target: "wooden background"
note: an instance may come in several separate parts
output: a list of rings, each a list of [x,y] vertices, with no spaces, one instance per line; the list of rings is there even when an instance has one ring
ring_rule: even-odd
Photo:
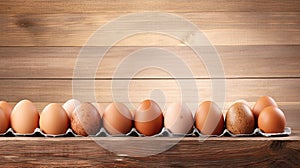
[[[292,0],[281,1],[273,0],[252,1],[242,0],[183,1],[171,0],[162,1],[154,0],[142,2],[137,0],[115,1],[76,0],[72,1],[38,1],[22,1],[14,0],[8,1],[0,0],[0,99],[8,101],[13,104],[24,98],[32,100],[41,111],[46,104],[52,102],[62,103],[72,97],[72,80],[75,63],[81,47],[85,45],[91,34],[104,24],[125,14],[139,12],[148,12],[152,11],[173,13],[185,18],[198,26],[216,48],[221,58],[224,68],[226,83],[226,100],[224,111],[234,101],[238,99],[245,99],[253,105],[257,98],[263,95],[273,96],[286,115],[288,125],[295,132],[300,129],[300,67],[300,1]],[[109,51],[101,63],[96,75],[96,92],[97,100],[105,105],[112,101],[111,80],[114,71],[121,60],[136,50],[147,47],[159,47],[175,52],[191,69],[195,78],[186,78],[182,76],[186,82],[196,80],[201,96],[199,102],[210,98],[212,94],[211,79],[206,70],[203,62],[187,47],[182,42],[169,37],[157,34],[144,33],[121,40]],[[156,69],[151,69],[138,74],[131,80],[129,94],[131,103],[135,104],[150,96],[152,89],[160,89],[166,96],[168,102],[176,101],[179,93],[175,83],[177,79],[171,78],[165,73]],[[293,147],[297,151],[295,160],[299,159],[299,139]],[[150,161],[143,163],[150,165],[154,166]],[[144,62],[152,58],[145,57]],[[211,164],[216,166],[221,161]],[[270,146],[269,141],[263,145]],[[248,165],[242,161],[240,165]],[[215,144],[213,139],[210,143]],[[3,161],[9,162],[7,158]],[[274,163],[271,158],[269,162]],[[136,162],[142,163],[143,160]],[[162,163],[167,160],[161,160]]]

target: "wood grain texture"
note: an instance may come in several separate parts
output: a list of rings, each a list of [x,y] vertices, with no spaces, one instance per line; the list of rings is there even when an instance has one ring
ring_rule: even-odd
[[[171,14],[182,17],[196,25],[202,30],[239,29],[267,29],[276,30],[280,29],[291,30],[295,30],[299,29],[299,19],[300,12],[226,12],[222,12],[180,13],[176,12]],[[6,31],[20,31],[24,28],[35,27],[39,30],[37,27],[39,26],[52,32],[54,30],[53,25],[56,25],[57,29],[65,31],[79,31],[77,32],[88,31],[97,28],[109,22],[122,16],[128,15],[121,12],[111,12],[113,13],[69,14],[54,13],[52,14],[30,14],[26,13],[20,14],[0,14],[3,25],[2,29]],[[178,31],[183,31],[183,26],[178,22],[173,21],[169,23],[171,27],[176,27]],[[150,18],[135,18],[138,20],[128,20],[125,22],[131,22],[136,23],[144,21],[150,21]],[[126,30],[126,27],[118,27],[118,30]]]
[[[12,79],[10,80],[1,80],[0,87],[1,92],[0,99],[10,101],[18,101],[22,99],[27,98],[35,102],[63,102],[74,96],[77,97],[83,101],[93,101],[94,97],[93,98],[94,91],[97,99],[100,102],[112,102],[114,97],[115,100],[127,100],[128,95],[130,102],[139,102],[144,99],[152,97],[159,101],[173,102],[178,101],[182,98],[187,102],[199,102],[208,99],[212,99],[213,94],[212,81],[203,79],[197,80],[189,80],[185,79],[169,80],[163,79],[159,80],[155,79],[147,80],[97,80],[90,82],[95,85],[95,91],[92,87],[87,87],[91,80],[75,80],[76,84],[76,88],[72,88],[72,80],[20,80]],[[263,95],[271,95],[279,102],[300,102],[299,91],[300,93],[300,79],[235,79],[231,80],[226,80],[225,91],[225,102],[232,102],[241,99],[245,99],[248,101],[253,102],[257,100],[257,98]],[[198,94],[198,99],[195,93],[196,91]],[[215,84],[219,84],[217,80]],[[195,88],[191,84],[195,84]],[[223,94],[215,94],[220,96]]]
[[[300,12],[264,12],[260,13],[256,12],[205,12],[203,13],[174,13],[199,27],[207,37],[213,45],[279,45],[300,44],[299,38],[300,34],[299,30],[300,24],[299,20]],[[84,46],[94,32],[103,25],[124,15],[124,13],[77,14],[34,14],[23,13],[19,14],[0,14],[1,32],[0,46]],[[188,31],[183,27],[182,22],[170,22],[169,29],[177,32],[184,41],[179,41],[171,37],[160,34],[154,34],[143,32],[143,34],[136,35],[119,41],[116,46],[145,46],[149,45],[156,46],[173,46],[184,45],[192,39],[194,32]],[[130,20],[124,23],[120,22],[118,27],[112,27],[106,32],[107,36],[97,38],[111,38],[116,37],[118,33],[108,34],[112,32],[128,31],[133,28],[124,25],[130,23],[133,25],[142,24],[149,21],[146,16],[141,19],[135,20]],[[91,45],[101,45],[98,43],[88,44]],[[104,46],[112,44],[104,43]]]
[[[274,46],[261,46],[216,46],[216,50],[219,55],[223,65],[225,78],[242,78],[253,77],[257,78],[282,77],[300,77],[300,59],[299,55],[300,51],[300,45]],[[81,47],[0,47],[0,61],[3,66],[0,67],[0,78],[72,78],[77,58],[80,53]],[[160,47],[155,49],[162,49],[172,53],[174,55],[171,59],[163,54],[158,57],[154,58],[149,50],[149,55],[140,55],[139,59],[134,62],[135,65],[140,65],[150,61],[165,62],[171,70],[171,73],[177,72],[178,68],[186,66],[190,69],[192,76],[188,76],[183,73],[179,73],[173,78],[211,78],[205,66],[208,62],[204,62],[193,52],[191,48],[182,46],[180,47]],[[130,68],[125,70],[118,76],[114,76],[114,71],[118,69],[119,64],[131,55],[144,49],[151,48],[151,46],[145,47],[112,47],[104,56],[98,67],[95,78],[110,78],[114,77],[121,78],[170,78],[170,74],[156,68],[149,68],[131,77]],[[102,47],[91,47],[87,50],[90,55],[94,55],[99,48],[100,51]],[[175,58],[181,60],[181,65],[174,64]],[[206,47],[203,47],[203,53],[207,53]],[[83,75],[87,69],[81,69]],[[88,57],[85,59],[92,59]],[[87,66],[91,65],[87,63]]]
[[[140,1],[136,0],[117,1],[75,0],[70,1],[46,0],[22,1],[16,0],[6,1],[0,0],[0,100],[6,100],[13,104],[24,98],[32,100],[40,112],[48,103],[57,102],[61,104],[75,95],[82,101],[93,101],[88,92],[94,92],[91,86],[84,85],[94,77],[86,73],[90,64],[84,64],[81,78],[72,78],[76,57],[91,35],[100,27],[114,19],[127,14],[138,12],[167,12],[183,17],[198,26],[216,48],[223,64],[226,82],[223,112],[237,99],[246,99],[252,107],[259,96],[266,95],[273,96],[287,117],[287,126],[291,127],[293,134],[287,137],[266,138],[262,137],[232,138],[233,137],[211,138],[203,142],[195,137],[187,137],[165,152],[147,157],[132,157],[122,154],[115,154],[101,147],[89,138],[76,137],[70,138],[16,137],[0,137],[0,165],[4,167],[31,167],[35,166],[50,167],[82,167],[86,166],[95,167],[243,167],[299,167],[300,151],[300,112],[300,68],[300,19],[300,1],[296,0],[277,1],[273,0],[250,1],[246,0],[163,0]],[[195,32],[185,32],[179,22],[170,22],[170,27],[180,34],[181,41],[168,36],[155,33],[145,33],[125,38],[116,43],[100,64],[95,76],[95,95],[101,109],[114,100],[121,100],[133,110],[144,98],[154,98],[164,110],[172,102],[180,100],[183,93],[189,97],[184,100],[194,113],[200,101],[211,99],[213,92],[211,80],[204,63],[185,45],[192,40]],[[122,60],[132,52],[149,47],[159,47],[172,52],[190,68],[194,76],[190,77],[183,73],[171,79],[169,74],[158,69],[147,69],[136,74],[129,82],[128,70],[124,70],[118,77],[113,74]],[[144,138],[129,137],[115,138],[100,138],[96,141],[126,151],[137,151],[145,152],[154,150],[148,146],[144,145],[142,151],[135,146],[145,144]],[[153,139],[152,146],[167,147],[179,139],[164,137]],[[180,71],[179,66],[162,55],[158,58],[171,68]],[[144,62],[150,62],[154,57],[150,55],[140,56],[144,60],[135,61],[131,68]],[[182,84],[190,84],[196,82],[197,92],[190,87],[179,88],[178,81]],[[122,25],[105,32],[108,36],[113,30],[120,31],[129,30]],[[136,24],[148,22],[149,18],[145,17],[140,20],[130,21]],[[79,83],[75,93],[72,87],[72,79]],[[96,47],[90,47],[88,54],[93,55]],[[106,39],[117,35],[113,34],[109,37],[98,37]],[[221,96],[223,92],[219,92],[216,96]],[[198,92],[199,98],[193,94]],[[130,22],[123,22],[124,26]],[[110,45],[105,43],[100,46]]]
[[[189,12],[205,12],[209,11],[216,12],[264,12],[300,12],[299,6],[300,2],[296,0],[288,0],[284,1],[270,0],[253,1],[241,0],[213,0],[209,1],[201,0],[167,0],[163,1],[155,0],[141,2],[137,0],[117,1],[106,1],[85,0],[83,4],[80,0],[67,1],[63,3],[58,0],[49,1],[51,0],[44,1],[40,0],[30,1],[22,2],[24,1],[13,0],[8,3],[5,1],[0,1],[0,13],[11,13],[15,14],[22,13],[34,14],[51,13],[99,13],[122,12],[126,13],[151,11],[174,12],[180,12],[184,13]]]
[[[156,155],[145,157],[131,157],[126,155],[126,151],[132,151],[132,146],[142,143],[147,138],[143,137],[139,138],[137,137],[127,138],[123,137],[119,138],[96,138],[94,141],[89,138],[24,138],[20,137],[6,138],[0,138],[1,146],[1,158],[0,163],[4,166],[31,166],[35,165],[44,166],[67,166],[75,167],[80,166],[105,167],[109,166],[126,167],[192,167],[206,166],[204,167],[229,166],[239,167],[246,166],[273,167],[289,166],[287,167],[298,167],[300,156],[299,132],[297,132],[290,137],[268,138],[232,138],[228,137],[220,138],[210,138],[205,141],[200,140],[194,137],[188,137],[183,139],[177,144],[170,149],[162,153]],[[144,146],[143,149],[134,149],[141,152],[153,151],[153,145],[157,145],[168,148],[168,145],[178,142],[178,138],[167,138],[159,137],[151,139],[152,145]],[[108,151],[95,143],[95,140],[101,144],[106,145],[114,144],[116,148],[123,150],[123,153],[115,154]]]

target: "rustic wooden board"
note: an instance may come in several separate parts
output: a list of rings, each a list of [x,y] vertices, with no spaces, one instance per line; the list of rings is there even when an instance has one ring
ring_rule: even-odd
[[[300,34],[299,29],[300,25],[299,18],[300,12],[264,12],[216,12],[186,13],[177,13],[178,16],[185,18],[198,26],[200,30],[204,32],[213,45],[279,45],[300,44],[299,38]],[[29,14],[23,11],[25,13],[15,14],[0,14],[1,32],[0,46],[83,46],[92,34],[103,25],[125,14],[123,13],[115,12],[91,14],[72,14],[68,13],[34,14]],[[159,46],[163,45],[174,46],[183,45],[190,40],[194,32],[188,32],[182,27],[181,22],[170,22],[170,28],[177,28],[173,31],[180,32],[186,32],[182,35],[183,41],[179,41],[167,36],[156,34],[142,34],[130,37],[120,41],[116,46],[143,46],[152,45]],[[113,27],[107,32],[130,30],[126,26],[122,25],[119,27]],[[141,22],[147,22],[147,16],[140,20],[130,20],[134,24]],[[111,36],[98,38],[107,38],[118,35],[116,33]],[[103,45],[111,45],[109,44],[100,44]],[[100,45],[98,44],[90,44],[93,45]],[[32,5],[36,5],[34,2]],[[52,3],[49,3],[50,7]]]
[[[212,90],[211,80],[200,79],[192,80],[181,79],[175,80],[159,79],[143,80],[112,80],[115,82],[112,86],[112,81],[108,79],[109,80],[95,80],[95,93],[96,97],[99,102],[112,102],[112,93],[116,99],[122,97],[117,97],[116,93],[123,93],[125,94],[120,96],[129,96],[131,102],[139,102],[144,99],[153,96],[158,99],[157,101],[163,101],[163,94],[165,95],[167,103],[181,100],[181,93],[185,94],[189,94],[192,96],[187,97],[186,102],[196,102],[207,99],[211,99],[213,88]],[[248,101],[253,102],[257,100],[257,98],[263,95],[270,95],[280,102],[300,102],[299,91],[300,93],[300,79],[236,79],[226,80],[225,95],[225,102],[232,102],[241,99],[245,99]],[[1,80],[0,85],[1,94],[0,99],[10,101],[19,101],[20,99],[27,98],[33,101],[42,102],[63,102],[72,97],[73,97],[72,88],[72,80],[29,80],[7,79],[5,80]],[[94,93],[93,88],[87,88],[86,84],[90,80],[77,80],[75,81],[80,82],[76,91],[77,95],[84,101],[91,101],[88,94],[90,92]],[[195,82],[198,89],[199,99],[193,94],[196,90],[192,88],[187,88],[183,87],[191,85],[183,85]],[[183,83],[182,87],[178,86],[178,82]],[[129,85],[121,85],[125,83]]]
[[[215,46],[223,65],[225,78],[263,77],[300,77],[300,69],[298,68],[300,64],[300,59],[299,55],[300,49],[300,45],[260,46]],[[81,47],[0,47],[0,61],[3,66],[0,67],[0,78],[72,78],[77,57],[80,53]],[[98,70],[96,74],[96,78],[111,78],[118,65],[131,54],[142,49],[152,47],[112,47],[106,54],[98,66]],[[188,66],[193,74],[193,78],[209,78],[204,62],[188,47],[179,46],[181,47],[158,47],[173,53],[174,57],[182,60],[182,64]],[[169,78],[170,75],[157,69],[153,68],[138,74],[133,78]],[[168,62],[170,69],[178,70],[178,64],[174,65],[170,59],[161,55],[159,61],[164,62]],[[138,60],[134,63],[138,65],[153,59],[151,56],[142,55],[143,60]],[[94,55],[97,49],[102,49],[97,47],[89,47],[89,53]],[[130,71],[124,71],[119,78],[127,78],[131,76],[125,75]],[[190,78],[190,76],[182,74],[175,77]],[[206,47],[203,47],[203,53],[206,53]]]
[[[46,0],[24,1],[14,0],[10,1],[0,1],[0,100],[6,100],[13,104],[24,98],[32,100],[40,111],[50,102],[62,103],[73,97],[72,88],[73,70],[78,53],[92,34],[102,25],[120,16],[137,12],[168,12],[184,17],[199,27],[216,48],[223,63],[226,81],[224,112],[236,99],[247,99],[252,107],[258,96],[267,95],[274,97],[287,117],[287,126],[291,127],[293,134],[288,137],[265,138],[261,137],[235,138],[230,137],[210,138],[203,142],[194,137],[185,138],[169,150],[157,155],[140,158],[114,154],[99,146],[89,138],[81,138],[0,137],[0,164],[5,167],[63,166],[80,167],[84,166],[103,167],[201,167],[214,166],[243,167],[247,166],[264,167],[299,167],[300,151],[300,112],[300,68],[300,37],[300,1],[294,0],[281,1],[273,0],[252,1],[244,0],[213,0],[209,1],[167,0],[140,1],[136,0],[116,1],[75,0],[71,1]],[[130,97],[129,101],[124,103],[133,105],[132,110],[145,98],[153,98],[165,107],[181,98],[177,80],[187,83],[195,81],[199,89],[200,99],[196,100],[196,96],[191,96],[185,101],[194,113],[197,106],[192,106],[212,97],[211,79],[204,65],[189,48],[184,45],[191,40],[194,32],[183,32],[180,23],[170,22],[170,26],[176,28],[183,38],[183,42],[164,35],[149,33],[135,35],[119,41],[107,54],[96,73],[96,97],[102,108],[113,101],[112,96],[113,91],[120,93],[125,90],[130,91],[121,95]],[[173,79],[166,73],[156,69],[149,69],[137,74],[127,87],[111,87],[112,78],[119,62],[132,52],[146,47],[160,47],[173,52],[189,66],[195,76],[189,77],[182,74]],[[97,139],[107,145],[114,145],[118,149],[126,148],[131,151],[137,151],[136,147],[130,148],[136,144],[144,144],[145,138],[106,138]],[[167,146],[178,139],[174,138],[154,138],[153,145]],[[90,88],[80,85],[81,101],[89,101],[87,94]],[[128,80],[127,71],[115,80],[120,83]],[[74,78],[79,82],[89,82],[93,76],[86,76],[86,79]],[[143,56],[145,62],[149,62],[152,56]],[[187,88],[186,93],[192,95],[195,91]],[[120,31],[127,28],[120,26],[113,29]],[[153,149],[145,145],[144,153]],[[170,60],[170,66],[179,69]],[[139,21],[147,22],[146,17]],[[161,57],[161,61],[168,61]],[[95,50],[91,49],[91,55]],[[137,60],[136,64],[142,64]]]
[[[60,23],[64,23],[64,21],[56,23],[50,23],[46,19],[46,23],[39,23],[39,19],[33,19],[29,18],[13,24],[4,24],[6,25],[12,25],[8,27],[2,27],[3,31],[0,34],[2,38],[0,40],[0,46],[85,46],[91,35],[101,26],[92,26],[88,25],[72,26],[60,25]],[[233,25],[232,29],[201,30],[206,36],[212,45],[287,45],[300,44],[300,38],[299,40],[300,32],[296,29],[289,30],[283,29],[246,29],[235,29]],[[179,31],[178,32],[183,40],[182,42],[166,35],[149,33],[143,33],[129,37],[119,41],[115,46],[180,46],[185,45],[191,41],[194,32]],[[105,33],[109,35],[103,38],[109,39],[118,38],[118,33]],[[112,45],[108,42],[103,44],[96,43],[88,44],[91,46],[108,46]],[[115,28],[113,32],[119,32],[121,28]]]
[[[189,12],[205,12],[209,11],[218,12],[238,12],[242,11],[253,12],[300,12],[299,6],[300,2],[296,0],[288,0],[284,1],[270,0],[253,1],[241,0],[213,0],[209,1],[201,0],[194,0],[190,1],[186,0],[172,0],[160,1],[158,0],[141,2],[137,0],[118,1],[117,3],[113,1],[103,1],[85,0],[84,3],[79,0],[75,0],[66,2],[62,2],[58,0],[54,0],[52,1],[48,0],[44,1],[24,2],[16,0],[13,0],[8,3],[4,1],[0,1],[0,13],[11,13],[15,14],[24,13],[34,14],[49,13],[99,13],[122,12],[126,13],[135,12],[156,11],[173,12],[180,12],[184,13]]]
[[[175,167],[224,166],[232,166],[236,167],[249,166],[279,167],[283,166],[294,167],[299,167],[300,151],[300,147],[299,130],[289,137],[263,138],[265,137],[243,138],[224,137],[220,138],[210,138],[203,141],[196,137],[188,137],[183,139],[177,144],[170,149],[162,153],[156,155],[145,157],[131,157],[127,155],[128,151],[136,150],[142,153],[153,151],[153,145],[157,145],[167,148],[170,144],[175,143],[180,139],[161,137],[151,139],[151,145],[144,146],[142,150],[133,148],[134,145],[142,143],[150,138],[140,137],[142,138],[134,137],[115,137],[117,138],[100,137],[95,139],[105,146],[113,144],[115,148],[119,148],[124,153],[115,154],[106,150],[89,138],[53,138],[31,137],[10,137],[0,138],[1,147],[0,162],[2,166],[32,166],[36,165],[43,166],[63,166],[80,167],[84,166],[101,167],[111,166],[140,167]]]
[[[185,13],[180,13],[176,12],[171,14],[180,16],[196,25],[202,30],[238,29],[270,29],[274,30],[278,29],[293,30],[299,29],[299,19],[300,12],[281,12],[280,14],[277,12],[264,12],[205,12],[197,13],[193,12]],[[6,32],[19,31],[27,27],[32,27],[39,31],[38,27],[44,28],[51,32],[54,30],[52,25],[57,25],[56,28],[63,31],[77,31],[79,32],[91,30],[99,27],[121,16],[127,15],[122,12],[100,13],[92,13],[84,14],[78,13],[72,14],[68,13],[34,14],[29,14],[25,12],[20,14],[0,14],[1,18],[1,22],[3,25],[2,29]],[[168,24],[173,27],[180,31],[184,30],[181,24],[173,21]],[[150,21],[149,18],[140,18],[139,20],[133,22]],[[126,30],[126,27],[119,27],[118,30]],[[130,20],[126,21],[130,23]]]

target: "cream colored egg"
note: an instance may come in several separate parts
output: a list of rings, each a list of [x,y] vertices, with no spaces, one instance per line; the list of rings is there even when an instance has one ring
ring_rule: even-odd
[[[67,114],[69,118],[70,119],[73,112],[77,107],[81,104],[79,100],[75,99],[71,99],[67,101],[62,105],[64,106],[62,106],[67,113]]]
[[[189,108],[188,108],[186,104],[178,103],[172,103],[171,106],[170,104],[164,114],[164,123],[165,127],[171,131],[172,133],[179,134],[186,134],[191,132],[194,122],[193,115]]]

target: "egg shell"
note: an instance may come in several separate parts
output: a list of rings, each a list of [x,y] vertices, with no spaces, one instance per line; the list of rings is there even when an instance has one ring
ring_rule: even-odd
[[[10,116],[13,108],[8,102],[4,101],[0,101],[0,107],[5,114],[9,123],[9,127],[10,125]]]
[[[170,104],[164,114],[164,126],[173,133],[176,134],[186,134],[190,133],[193,127],[194,121],[193,115],[189,108],[188,108],[186,104],[179,102],[178,103],[174,103]]]
[[[105,109],[103,105],[99,103],[92,103],[99,113],[102,119],[103,115]]]
[[[33,133],[36,128],[38,128],[39,124],[39,113],[36,108],[35,106],[31,101],[27,100],[22,100],[16,104],[12,111],[11,116],[11,126],[12,128],[16,133],[27,134]]]
[[[258,126],[263,132],[268,133],[283,133],[286,125],[286,119],[284,114],[279,108],[272,106],[271,106],[264,108],[260,113],[258,119]]]
[[[252,110],[255,118],[257,120],[258,117],[260,112],[265,108],[269,106],[271,106],[278,107],[277,103],[275,101],[272,97],[267,96],[263,96],[261,97],[256,101],[255,105],[254,105]]]
[[[109,134],[113,135],[120,134],[124,134],[129,133],[133,126],[133,118],[131,113],[127,107],[124,104],[120,103],[110,103],[106,108],[103,115],[103,126]]]
[[[254,116],[252,112],[250,107],[248,105],[241,102],[236,102],[238,103],[234,103],[229,109],[226,114],[226,127],[231,133],[236,134],[249,134],[253,133],[255,126]]]
[[[9,126],[9,119],[8,119],[6,114],[0,107],[0,134],[2,134],[6,132],[8,130]]]
[[[62,106],[67,113],[67,114],[70,119],[73,112],[76,108],[78,106],[81,104],[79,100],[75,99],[71,99],[67,101],[62,105],[64,106]]]
[[[47,134],[57,135],[66,133],[67,130],[69,126],[69,119],[67,113],[62,107],[62,106],[56,103],[51,103],[46,106],[41,113],[39,122],[41,131],[42,131]]]
[[[251,106],[249,102],[243,99],[238,99],[240,100],[236,100],[233,104],[238,102],[243,103],[251,108]]]
[[[90,103],[83,103],[79,105],[72,114],[71,117],[71,127],[74,132],[79,135],[86,136],[90,135],[94,135],[99,132],[101,125],[101,117],[99,113],[95,107]]]
[[[138,132],[146,136],[151,136],[157,134],[162,130],[163,124],[163,117],[162,112],[159,106],[155,101],[151,100],[144,100],[138,107],[136,111],[135,110],[134,123],[135,127]]]
[[[207,135],[219,135],[223,133],[224,127],[224,117],[222,112],[220,108],[214,102],[210,101],[205,101],[200,104],[195,115],[195,126],[202,134]]]

